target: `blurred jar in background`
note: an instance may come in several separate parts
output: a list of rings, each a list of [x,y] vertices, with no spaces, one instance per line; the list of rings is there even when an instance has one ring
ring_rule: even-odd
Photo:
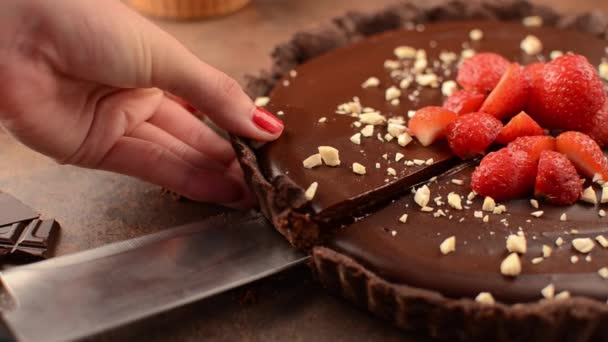
[[[251,0],[129,0],[130,5],[144,14],[158,17],[174,19],[195,19],[206,18],[225,15],[232,13],[242,8],[248,4]]]

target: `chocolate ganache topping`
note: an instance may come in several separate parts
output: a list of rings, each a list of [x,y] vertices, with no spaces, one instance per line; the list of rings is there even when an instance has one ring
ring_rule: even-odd
[[[606,42],[587,34],[544,27],[526,27],[519,23],[465,21],[437,23],[384,33],[323,55],[300,66],[280,81],[270,94],[269,110],[280,115],[285,124],[285,134],[277,141],[262,147],[256,152],[262,173],[270,179],[284,174],[304,190],[317,181],[318,189],[310,202],[313,213],[323,217],[347,217],[359,208],[388,199],[396,199],[386,207],[340,230],[326,245],[353,258],[374,272],[390,281],[434,290],[451,297],[474,296],[485,290],[506,303],[541,299],[541,290],[551,283],[556,290],[605,300],[608,296],[608,281],[598,275],[597,270],[607,265],[607,251],[598,243],[590,253],[577,252],[571,245],[573,239],[608,235],[608,219],[597,215],[601,205],[583,204],[566,207],[555,207],[541,202],[539,208],[535,208],[526,200],[504,202],[506,213],[482,212],[482,199],[476,198],[467,204],[472,163],[460,165],[429,185],[432,211],[422,212],[409,191],[410,186],[438,175],[458,163],[443,141],[425,148],[415,140],[404,146],[387,136],[387,125],[376,125],[371,137],[362,137],[358,145],[350,139],[366,125],[347,111],[339,110],[340,105],[355,102],[361,112],[378,112],[389,120],[401,117],[406,125],[409,112],[428,105],[440,106],[445,97],[441,90],[443,82],[455,79],[458,59],[471,50],[478,52],[495,52],[510,60],[526,64],[549,59],[551,51],[572,52],[586,56],[593,65],[598,65],[605,56]],[[390,66],[397,59],[394,52],[400,45],[426,51],[428,63],[420,73],[436,75],[435,83],[413,78],[410,85],[401,87],[404,76]],[[521,274],[512,278],[501,274],[500,265],[507,255],[506,237],[517,232],[527,240],[527,251],[521,257]],[[317,152],[319,146],[332,146],[338,150],[341,162],[337,167],[322,165],[308,169],[303,166],[303,161]],[[542,53],[529,56],[519,45],[529,35],[535,35],[542,43]],[[439,244],[451,235],[456,239],[456,251],[446,255],[440,253]],[[456,210],[446,203],[450,191],[462,196],[463,210]],[[397,102],[388,98],[387,89],[393,86],[400,91]],[[474,29],[482,30],[484,38],[471,40],[469,33]],[[366,174],[356,174],[352,168],[353,162],[365,166]],[[363,83],[373,77],[379,81],[377,86],[363,87]],[[413,61],[400,61],[402,67],[413,68]],[[446,53],[456,53],[457,58],[448,63]],[[409,214],[406,224],[398,220],[403,214]]]

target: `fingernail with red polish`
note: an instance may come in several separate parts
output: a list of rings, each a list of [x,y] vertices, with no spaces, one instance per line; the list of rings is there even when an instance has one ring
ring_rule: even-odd
[[[257,106],[253,115],[253,122],[260,128],[272,134],[276,134],[282,131],[284,126],[281,120],[266,110]]]

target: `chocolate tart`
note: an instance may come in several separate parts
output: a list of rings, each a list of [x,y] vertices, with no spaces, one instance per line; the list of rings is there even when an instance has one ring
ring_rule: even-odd
[[[287,130],[278,141],[260,147],[235,137],[233,142],[245,173],[260,202],[261,209],[277,229],[296,247],[312,251],[313,267],[324,285],[358,304],[406,329],[413,329],[438,338],[475,339],[606,340],[608,335],[601,327],[608,322],[608,283],[596,274],[608,255],[597,245],[588,262],[582,254],[576,264],[569,262],[573,252],[568,242],[557,249],[554,242],[558,235],[569,242],[575,228],[581,236],[594,236],[606,230],[597,208],[581,204],[567,208],[543,207],[544,213],[539,219],[530,215],[534,210],[527,201],[506,202],[507,212],[499,215],[489,214],[487,224],[473,214],[482,207],[476,198],[469,206],[474,209],[458,212],[442,206],[444,216],[420,212],[410,193],[410,187],[431,180],[431,194],[446,196],[451,190],[465,196],[466,186],[451,183],[452,177],[467,182],[474,164],[459,162],[442,143],[425,148],[414,142],[404,147],[369,137],[356,146],[348,138],[358,131],[352,124],[356,119],[335,113],[337,106],[357,96],[363,107],[373,107],[389,117],[406,116],[407,111],[427,105],[439,105],[443,99],[440,88],[427,87],[404,90],[398,104],[387,103],[383,89],[396,81],[383,65],[385,60],[394,59],[393,48],[402,45],[425,49],[431,61],[444,50],[460,53],[471,29],[482,29],[483,40],[466,43],[474,50],[494,52],[527,65],[539,59],[522,54],[519,44],[526,35],[532,34],[542,39],[544,59],[552,50],[571,51],[584,55],[596,66],[605,55],[608,20],[602,13],[594,12],[576,16],[561,16],[546,8],[532,5],[526,1],[439,1],[421,7],[405,3],[371,15],[351,14],[334,20],[331,25],[298,35],[275,50],[273,70],[250,80],[248,90],[252,97],[270,96],[269,110],[282,115]],[[501,260],[506,256],[505,235],[518,232],[520,226],[528,238],[529,249],[523,258],[523,273],[514,279],[501,276],[499,269]],[[321,144],[339,148],[342,166],[303,169],[302,160],[314,153]],[[541,300],[541,289],[550,283],[559,291],[569,291],[574,297],[560,300]],[[442,257],[438,246],[449,234],[457,237],[457,252]],[[492,305],[482,304],[470,299],[483,291],[491,292],[499,303]],[[531,258],[539,257],[542,244],[554,247],[554,255],[538,264],[531,264]],[[408,158],[432,162],[411,166],[393,161],[398,151]],[[522,18],[531,15],[542,17],[543,27],[523,27]],[[361,84],[371,75],[380,79],[381,89],[362,89]],[[359,177],[349,167],[354,161],[367,166],[367,174]],[[313,182],[319,182],[318,194],[309,201],[304,191]],[[453,67],[443,67],[441,81],[453,79],[455,74]],[[399,223],[399,216],[406,212],[410,215],[406,224]],[[559,221],[564,209],[569,217],[568,221]],[[389,167],[396,171],[387,175]]]

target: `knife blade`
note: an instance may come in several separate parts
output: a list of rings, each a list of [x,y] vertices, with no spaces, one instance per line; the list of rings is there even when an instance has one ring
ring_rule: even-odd
[[[208,297],[270,275],[305,261],[307,256],[291,247],[272,227],[261,214],[253,212],[235,212],[214,217],[154,234],[28,265],[17,267],[0,272],[4,294],[9,299],[2,313],[4,323],[18,341],[62,341],[79,339]]]

